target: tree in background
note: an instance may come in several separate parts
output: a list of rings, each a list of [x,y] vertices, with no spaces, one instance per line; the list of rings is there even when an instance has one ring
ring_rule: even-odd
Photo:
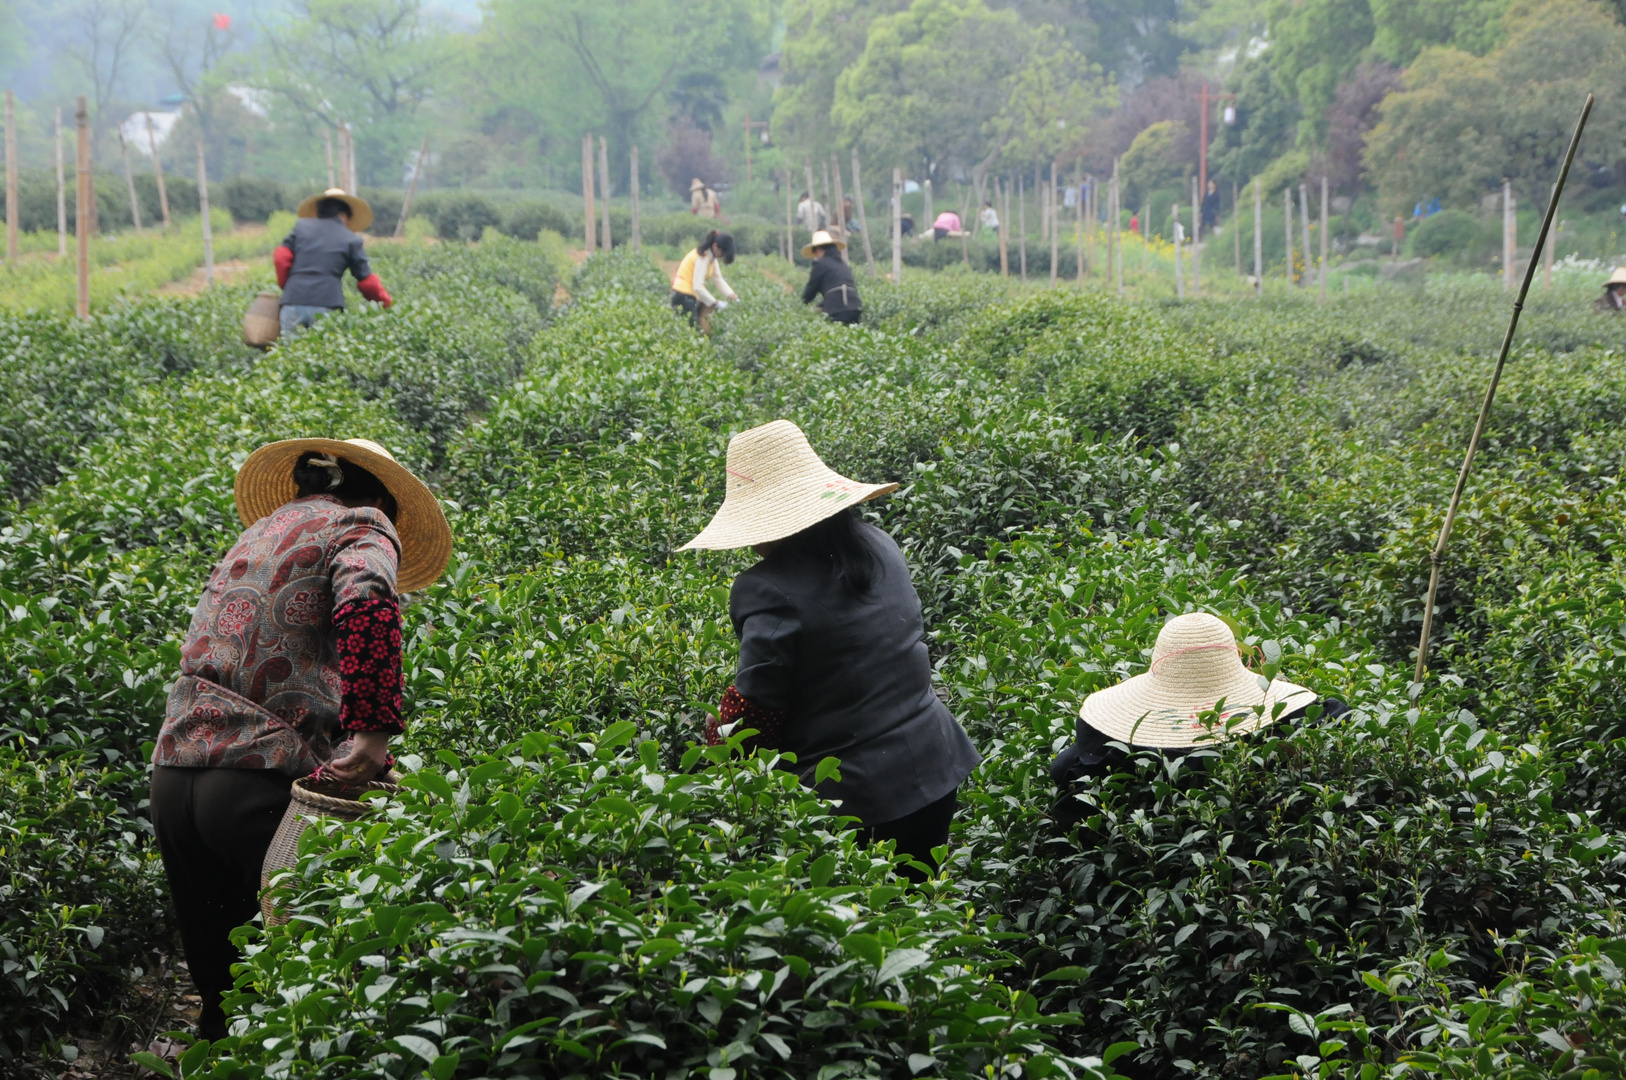
[[[417,112],[432,95],[452,53],[445,28],[426,16],[423,0],[294,0],[288,19],[264,27],[260,60],[247,73],[253,84],[272,93],[309,130],[344,121],[365,132],[357,141],[358,170],[367,182],[397,184],[418,135]]]
[[[1495,45],[1500,35],[1502,17],[1508,7],[1508,0],[1370,0],[1374,29],[1372,50],[1391,64],[1404,66],[1412,62],[1425,47],[1447,45],[1482,55]]]
[[[1337,86],[1346,80],[1372,43],[1375,29],[1369,0],[1271,0],[1270,12],[1273,41],[1266,55],[1279,80],[1301,109],[1299,140],[1302,145],[1321,144],[1325,135],[1325,114],[1333,99]]]
[[[1365,175],[1363,155],[1367,136],[1379,120],[1379,107],[1387,95],[1404,87],[1400,70],[1379,61],[1367,61],[1357,66],[1350,79],[1338,87],[1326,117],[1326,149],[1321,164],[1334,191],[1351,192],[1358,189]]]
[[[189,111],[189,116],[203,140],[212,170],[221,176],[228,171],[223,143],[230,130],[238,162],[247,143],[242,131],[257,119],[229,89],[221,65],[237,42],[230,17],[201,19],[181,17],[171,10],[162,31],[153,35],[156,46]]]
[[[1619,77],[1626,68],[1626,30],[1595,0],[1550,0],[1540,5],[1509,12],[1503,42],[1482,58],[1451,46],[1425,49],[1405,75],[1405,91],[1389,94],[1380,107],[1381,120],[1366,139],[1365,162],[1388,212],[1407,210],[1419,199],[1438,196],[1447,206],[1470,208],[1509,177],[1525,205],[1538,205],[1546,198],[1581,104],[1589,90],[1598,96],[1580,154],[1584,160],[1614,163],[1626,138],[1626,94]]]
[[[65,15],[76,31],[68,51],[82,78],[92,91],[89,95],[93,118],[100,125],[112,123],[107,115],[109,105],[120,88],[127,70],[143,36],[146,7],[140,0],[82,0],[67,9]]]
[[[1209,158],[1209,175],[1244,185],[1265,170],[1282,152],[1293,144],[1300,116],[1298,107],[1281,83],[1267,58],[1261,56],[1242,62],[1228,85],[1235,94],[1236,122],[1231,125],[1212,125]]]
[[[1152,124],[1141,132],[1121,158],[1121,178],[1125,193],[1141,197],[1171,187],[1184,191],[1183,179],[1195,169],[1195,162],[1178,149],[1185,140],[1184,126],[1180,121],[1166,120]]]
[[[788,0],[785,10],[786,32],[781,55],[782,80],[774,95],[773,123],[777,141],[813,152],[827,152],[840,142],[832,121],[838,77],[863,56],[873,20],[895,14],[907,7],[907,0]]]

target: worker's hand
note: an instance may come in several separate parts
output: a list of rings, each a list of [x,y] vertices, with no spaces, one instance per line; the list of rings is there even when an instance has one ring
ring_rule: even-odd
[[[359,783],[373,780],[387,769],[389,733],[384,732],[359,732],[352,735],[349,752],[326,765],[326,772],[348,783]]]
[[[719,311],[726,309],[729,305],[729,300],[719,299],[715,307]]]

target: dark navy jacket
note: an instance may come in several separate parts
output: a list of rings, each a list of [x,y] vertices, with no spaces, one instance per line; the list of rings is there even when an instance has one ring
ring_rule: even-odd
[[[856,289],[854,276],[851,267],[837,254],[825,254],[814,261],[802,298],[804,303],[810,303],[815,296],[822,294],[822,310],[828,315],[840,314],[861,309],[861,303]]]
[[[358,282],[372,275],[361,236],[351,231],[337,218],[301,218],[281,244],[293,253],[292,269],[282,293],[281,304],[336,308],[345,307],[342,277],[347,268]]]
[[[840,759],[841,783],[828,780],[817,788],[821,796],[842,800],[841,813],[857,816],[865,826],[892,821],[926,807],[954,791],[981,759],[971,740],[933,690],[920,602],[899,546],[883,531],[863,523],[860,530],[875,552],[882,572],[868,594],[855,596],[822,567],[776,551],[737,577],[731,591],[730,616],[741,643],[736,688],[748,700],[789,714],[776,748],[796,753],[802,782],[811,785],[820,760],[829,755]]]

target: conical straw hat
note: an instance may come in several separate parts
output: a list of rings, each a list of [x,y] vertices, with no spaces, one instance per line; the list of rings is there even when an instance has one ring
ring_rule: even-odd
[[[1604,288],[1619,284],[1626,284],[1626,267],[1616,267],[1604,284]]]
[[[867,484],[851,480],[829,469],[813,450],[801,428],[788,420],[777,420],[735,435],[728,445],[725,501],[705,529],[681,549],[729,550],[786,538],[847,508],[896,490],[899,484]]]
[[[1160,631],[1148,672],[1088,696],[1079,715],[1090,726],[1114,740],[1133,745],[1163,748],[1183,748],[1253,731],[1274,717],[1276,704],[1285,703],[1282,715],[1313,703],[1314,692],[1280,678],[1261,688],[1260,677],[1243,666],[1230,628],[1218,617],[1205,613],[1189,613],[1172,618]],[[1222,702],[1224,724],[1201,720],[1202,714],[1214,710]]]
[[[370,205],[363,199],[358,196],[350,194],[340,188],[330,188],[320,194],[310,196],[300,202],[296,210],[296,216],[303,218],[316,218],[318,202],[326,198],[337,199],[346,203],[350,210],[350,229],[356,233],[364,232],[371,225],[374,216]]]
[[[823,246],[835,246],[840,250],[845,251],[847,247],[846,242],[834,238],[827,230],[818,230],[813,234],[809,243],[801,251],[802,257],[811,259],[816,257],[816,249]]]
[[[241,520],[249,526],[297,497],[298,488],[291,474],[300,457],[307,452],[326,454],[349,461],[373,473],[397,502],[396,531],[402,545],[396,589],[403,594],[421,589],[438,580],[448,564],[452,547],[451,532],[440,505],[428,487],[378,443],[363,439],[302,438],[275,442],[258,448],[237,472],[234,496]]]

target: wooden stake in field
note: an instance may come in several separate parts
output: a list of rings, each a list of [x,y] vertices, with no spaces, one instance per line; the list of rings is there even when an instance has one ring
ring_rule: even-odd
[[[1287,283],[1291,287],[1295,282],[1293,246],[1293,210],[1291,186],[1284,190],[1285,237],[1286,245],[1286,273]]]
[[[93,196],[90,167],[89,123],[85,97],[80,95],[76,103],[76,253],[77,257],[76,278],[76,315],[83,320],[89,318],[89,255],[90,207]]]
[[[212,287],[215,282],[215,269],[206,162],[202,138],[196,141],[198,180],[198,188],[202,230],[205,278],[207,287]]]
[[[892,279],[895,284],[901,282],[902,228],[902,200],[904,192],[904,184],[901,168],[895,168],[893,178],[892,223]]]
[[[120,128],[118,135],[127,183],[128,198],[130,203],[133,225],[138,233],[144,232],[140,211],[140,206],[133,179],[133,173],[128,146]]]
[[[822,162],[824,186],[823,188],[824,196],[823,202],[826,208],[826,228],[834,234],[838,232],[836,221],[839,209],[832,205],[833,201],[833,189],[831,182],[829,169],[830,165],[829,161]]]
[[[1516,260],[1516,220],[1510,180],[1504,178],[1503,193],[1503,279],[1504,289],[1511,290],[1514,285],[1514,271]]]
[[[595,252],[596,221],[594,198],[593,136],[589,134],[582,137],[582,173],[585,229],[584,234],[584,243],[586,254],[591,255]]]
[[[1542,250],[1544,271],[1544,288],[1551,288],[1552,280],[1553,252],[1557,244],[1556,236],[1551,242],[1543,246]]]
[[[631,230],[630,243],[634,251],[641,251],[639,157],[637,144],[630,146],[630,174],[629,191],[631,203]]]
[[[1321,178],[1320,203],[1320,232],[1319,279],[1320,301],[1324,305],[1327,301],[1328,247],[1328,178],[1324,174]]]
[[[1202,221],[1202,203],[1198,178],[1193,177],[1193,198],[1192,202],[1193,220],[1191,251],[1193,266],[1193,298],[1200,298],[1200,261]]]
[[[1172,206],[1172,232],[1174,248],[1174,268],[1177,299],[1184,300],[1184,280],[1182,250],[1182,230],[1179,218],[1178,202]]]
[[[1153,200],[1148,196],[1143,204],[1140,227],[1143,252],[1143,274],[1150,274],[1149,245],[1152,206]]]
[[[794,269],[794,203],[795,199],[790,169],[787,165],[784,178],[785,190],[784,245],[783,252],[788,264]]]
[[[324,128],[323,133],[327,180],[327,187],[330,189],[337,186],[337,182],[335,174],[333,141],[332,134],[328,129]]]
[[[1257,177],[1252,182],[1254,200],[1253,243],[1253,266],[1256,290],[1256,296],[1263,298],[1263,260],[1262,237],[1263,233],[1262,220],[1263,210],[1262,189]]]
[[[610,211],[611,189],[611,178],[608,166],[607,141],[604,137],[598,137],[598,181],[600,193],[602,197],[602,250],[609,251],[613,248]]]
[[[1086,214],[1086,186],[1080,161],[1075,167],[1075,178],[1078,189],[1078,196],[1075,202],[1075,225],[1077,232],[1075,239],[1075,274],[1077,286],[1082,287],[1084,279],[1085,261],[1085,223],[1088,218],[1090,234],[1089,257],[1092,273],[1095,269],[1094,230],[1094,209],[1092,204]],[[1093,199],[1093,187],[1090,193]]]
[[[848,242],[845,215],[845,197],[840,170],[839,160],[832,151],[830,165],[834,178],[834,186],[832,196],[834,205],[831,211],[838,226],[835,236],[844,243]],[[850,264],[849,252],[838,248],[838,254],[842,261]]]
[[[935,218],[933,214],[933,187],[931,178],[928,174],[923,180],[921,186],[923,194],[923,220],[917,229],[917,235],[925,235],[918,230],[932,228]]]
[[[867,224],[863,191],[861,180],[859,157],[855,146],[851,152],[851,162],[854,191],[859,226],[863,239],[868,273],[873,277],[876,273],[870,233]]]
[[[1000,205],[999,215],[998,238],[1001,278],[1009,278],[1008,235],[1008,226],[1010,205],[1009,186],[1004,183],[1002,178],[995,176],[995,190],[996,198]]]
[[[1021,279],[1024,284],[1028,281],[1028,273],[1026,247],[1027,234],[1025,224],[1025,193],[1022,174],[1018,173],[1016,178],[1017,186],[1019,251]]]
[[[408,186],[393,234],[395,238],[403,237],[407,221],[409,217],[415,194],[427,160],[428,135],[422,141],[416,160],[412,176]]]
[[[16,161],[15,110],[14,93],[8,89],[5,93],[5,113],[6,193],[6,255],[9,263],[14,265],[19,261],[18,194],[18,171]]]
[[[1425,673],[1441,565],[1470,472],[1492,405],[1531,282],[1536,262],[1534,255],[1545,249],[1555,212],[1594,100],[1589,93],[1575,127],[1537,237],[1535,251],[1527,267],[1516,299],[1513,306],[1501,349],[1479,412],[1436,544],[1430,555],[1431,573],[1424,610],[1413,681],[1420,689]]]
[[[1050,274],[1050,282],[1052,289],[1056,286],[1058,278],[1059,240],[1058,174],[1057,163],[1053,160],[1051,164],[1049,191],[1051,229]]]
[[[1300,279],[1300,283],[1304,288],[1308,286],[1312,255],[1310,241],[1310,206],[1307,186],[1302,180],[1299,185],[1300,205],[1301,212],[1300,217],[1303,238],[1302,249],[1306,265],[1305,275]]]
[[[149,111],[147,115],[146,124],[149,137],[149,146],[153,163],[164,227],[167,231],[171,226],[171,214],[164,174],[157,145],[155,128]],[[329,187],[333,186],[331,174],[331,148],[329,158]]]
[[[1114,240],[1114,256],[1117,291],[1120,298],[1124,295],[1123,244],[1121,184],[1120,171],[1120,160],[1114,157],[1112,180],[1112,228]]]
[[[962,249],[962,260],[964,265],[970,268],[969,251],[969,235],[970,231],[967,227],[970,217],[971,205],[971,194],[968,187],[961,202],[960,225],[960,241]]]
[[[58,106],[55,110],[55,171],[57,204],[58,248],[58,257],[65,257],[67,253],[67,235],[65,173],[63,144],[62,111]]]
[[[1239,186],[1237,182],[1233,180],[1233,198],[1232,202],[1233,220],[1234,271],[1237,277],[1241,278],[1240,243],[1240,215]]]
[[[809,219],[807,223],[811,233],[819,228],[818,215],[816,209],[818,205],[817,192],[814,182],[810,159],[804,159],[804,164],[807,196],[809,201]]]

